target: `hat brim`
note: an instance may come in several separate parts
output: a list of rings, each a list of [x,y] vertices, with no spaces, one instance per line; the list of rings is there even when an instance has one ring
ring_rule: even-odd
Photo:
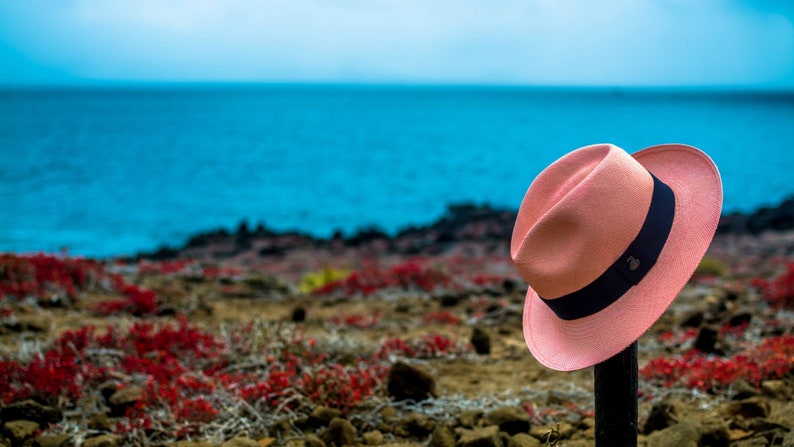
[[[669,306],[691,277],[709,246],[716,230],[722,207],[722,185],[718,169],[708,156],[694,147],[677,144],[666,144],[647,148],[632,154],[633,158],[673,190],[676,198],[674,219],[667,241],[656,262],[643,279],[623,296],[606,308],[592,315],[574,320],[562,320],[543,302],[531,287],[528,291],[524,305],[523,328],[526,343],[531,353],[542,364],[558,371],[572,371],[595,365],[619,353],[636,340],[653,325]]]

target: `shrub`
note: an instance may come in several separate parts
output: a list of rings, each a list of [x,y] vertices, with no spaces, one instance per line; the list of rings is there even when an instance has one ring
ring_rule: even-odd
[[[788,262],[784,272],[772,280],[767,280],[760,278],[753,278],[752,285],[759,289],[762,297],[774,308],[794,309],[794,262]]]
[[[42,254],[23,256],[12,254],[0,254],[0,300],[7,298],[23,299],[33,297],[40,301],[50,301],[54,296],[73,300],[77,298],[77,292],[95,282],[105,275],[103,266],[96,261],[79,258],[65,258]]]
[[[792,371],[794,351],[794,335],[785,335],[766,339],[758,346],[749,348],[742,352],[729,358],[708,355],[692,350],[680,356],[651,359],[640,371],[640,376],[646,379],[660,382],[665,386],[681,385],[693,389],[699,389],[703,391],[714,391],[723,389],[739,379],[743,379],[759,387],[762,380],[781,378]]]

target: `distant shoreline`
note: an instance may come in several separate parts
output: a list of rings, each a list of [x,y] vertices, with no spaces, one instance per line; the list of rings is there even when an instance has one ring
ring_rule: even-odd
[[[255,252],[255,256],[262,257],[281,256],[296,249],[330,251],[350,250],[401,255],[436,255],[446,251],[454,244],[465,243],[477,245],[482,253],[491,254],[503,251],[509,243],[517,212],[513,210],[493,208],[489,205],[455,204],[448,207],[446,213],[436,221],[426,225],[409,226],[391,235],[375,227],[364,228],[347,237],[340,230],[329,238],[318,237],[302,231],[274,231],[261,223],[252,229],[245,221],[234,231],[219,229],[198,233],[192,236],[181,246],[163,246],[155,251],[139,253],[135,258],[154,259],[168,259],[189,256],[220,258],[231,258],[246,252]],[[761,207],[749,213],[732,212],[721,217],[716,234],[755,235],[768,231],[785,231],[794,230],[794,195],[772,207]]]

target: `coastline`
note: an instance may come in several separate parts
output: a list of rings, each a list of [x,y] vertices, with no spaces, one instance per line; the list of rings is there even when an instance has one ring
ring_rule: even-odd
[[[407,227],[392,235],[375,228],[364,228],[349,236],[338,232],[329,238],[320,238],[298,231],[275,232],[261,224],[253,228],[243,221],[234,232],[221,229],[199,233],[191,237],[181,246],[164,246],[152,252],[143,252],[130,258],[140,260],[167,260],[190,258],[205,262],[228,262],[245,265],[273,259],[281,259],[299,253],[314,253],[319,259],[344,258],[375,258],[423,256],[444,256],[495,257],[508,255],[511,235],[517,212],[513,210],[494,208],[488,205],[456,204],[449,206],[442,217],[428,225]],[[786,236],[772,236],[776,234],[783,235],[794,232],[794,195],[771,207],[762,207],[748,213],[735,212],[722,215],[711,248],[723,252],[743,240],[744,250],[754,250],[748,241],[765,237],[779,241],[777,253],[792,255],[792,249]]]

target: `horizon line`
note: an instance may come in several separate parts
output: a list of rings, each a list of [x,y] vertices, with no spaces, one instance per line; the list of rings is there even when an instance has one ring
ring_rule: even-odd
[[[657,93],[768,94],[778,94],[789,95],[794,94],[794,86],[790,87],[775,85],[749,85],[745,84],[727,85],[617,85],[583,84],[546,84],[483,82],[409,82],[387,81],[282,81],[275,80],[261,81],[166,81],[131,80],[76,80],[59,82],[0,82],[0,90],[23,90],[36,91],[61,90],[153,89],[228,88],[258,88],[281,87],[310,88],[382,88],[386,89],[415,88],[513,90],[520,90],[588,92],[603,92],[616,94],[627,93]]]

